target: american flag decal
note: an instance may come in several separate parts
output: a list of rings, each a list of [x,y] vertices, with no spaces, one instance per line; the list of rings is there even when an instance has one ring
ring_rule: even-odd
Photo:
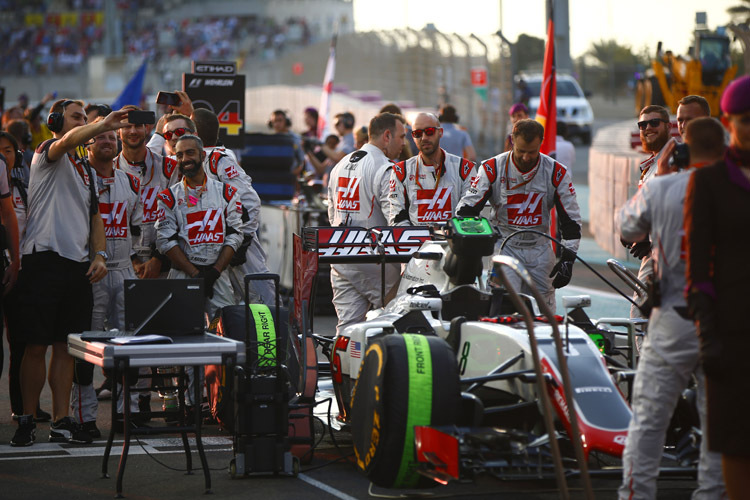
[[[361,358],[361,342],[353,341],[355,342],[351,342],[351,357],[354,358]]]

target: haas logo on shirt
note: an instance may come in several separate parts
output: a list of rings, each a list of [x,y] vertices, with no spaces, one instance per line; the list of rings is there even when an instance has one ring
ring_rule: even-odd
[[[417,191],[417,213],[419,222],[441,222],[449,220],[452,215],[452,202],[451,197],[452,187],[439,187],[436,189],[423,189]]]
[[[154,187],[148,187],[141,190],[141,201],[143,205],[143,223],[152,223],[157,221],[157,200],[158,190]]]
[[[360,211],[359,188],[360,179],[354,177],[350,178],[344,177],[339,177],[337,191],[338,192],[336,209],[343,211]]]
[[[239,176],[239,173],[236,168],[234,164],[230,164],[225,170],[226,175],[228,179],[233,179]]]
[[[128,235],[128,230],[127,203],[121,201],[117,201],[112,203],[99,202],[99,209],[103,220],[105,231],[105,237],[109,239],[114,238],[126,238]]]
[[[205,243],[218,243],[220,244],[224,242],[224,227],[221,209],[209,209],[209,210],[193,212],[187,214],[187,220],[188,240],[190,245],[199,245]]]
[[[507,209],[507,216],[509,225],[522,226],[536,226],[542,224],[542,202],[544,198],[544,193],[538,192],[531,192],[529,193],[521,193],[508,196]]]

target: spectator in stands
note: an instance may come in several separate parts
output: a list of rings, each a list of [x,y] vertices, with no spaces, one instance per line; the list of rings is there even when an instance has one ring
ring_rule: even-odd
[[[568,131],[567,124],[564,122],[557,122],[557,128],[555,159],[560,163],[568,168],[568,171],[573,172],[576,156],[574,145],[567,139]]]
[[[450,105],[445,105],[440,111],[439,120],[443,129],[443,135],[441,139],[441,147],[447,152],[459,157],[465,158],[476,163],[476,152],[474,148],[470,137],[467,131],[458,125],[459,117],[454,106]]]

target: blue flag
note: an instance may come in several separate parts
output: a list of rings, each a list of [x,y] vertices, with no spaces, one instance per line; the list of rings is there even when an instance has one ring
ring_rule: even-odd
[[[120,110],[124,105],[134,105],[139,106],[141,101],[142,94],[147,65],[147,59],[144,59],[143,63],[119,96],[112,104],[112,110]]]

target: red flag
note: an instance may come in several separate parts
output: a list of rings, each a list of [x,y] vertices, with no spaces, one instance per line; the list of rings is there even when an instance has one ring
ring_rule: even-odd
[[[326,68],[323,85],[317,130],[318,138],[322,140],[330,127],[330,99],[332,91],[335,73],[336,46],[337,38],[337,33],[332,38],[329,57]]]
[[[541,152],[545,154],[550,154],[556,150],[556,75],[555,60],[554,37],[554,25],[553,16],[550,16],[545,52],[543,71],[543,79],[541,87],[539,106],[536,115],[536,121],[542,124],[545,130],[544,135],[544,140],[541,147]]]

